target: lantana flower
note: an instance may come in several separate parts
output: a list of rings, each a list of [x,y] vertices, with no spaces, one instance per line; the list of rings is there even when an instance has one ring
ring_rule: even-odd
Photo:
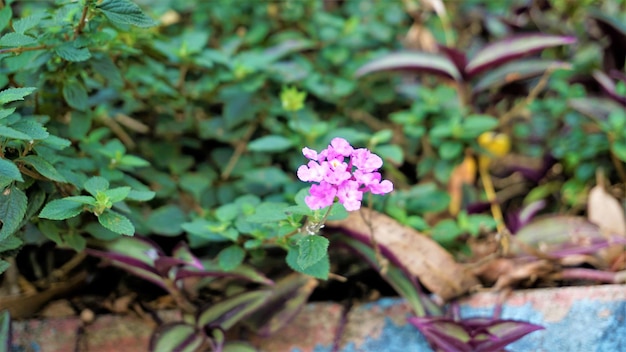
[[[365,148],[354,149],[344,138],[334,138],[326,149],[318,152],[309,148],[303,148],[302,153],[310,161],[305,165],[300,166],[297,171],[297,175],[300,180],[307,182],[314,182],[307,197],[305,197],[305,203],[313,210],[324,208],[333,204],[336,198],[349,211],[354,211],[360,209],[364,192],[370,192],[374,194],[385,194],[393,191],[393,184],[388,180],[383,180],[378,170],[383,165],[382,158]]]

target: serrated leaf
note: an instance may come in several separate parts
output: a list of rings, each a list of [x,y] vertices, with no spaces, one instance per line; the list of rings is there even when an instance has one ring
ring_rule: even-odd
[[[21,173],[16,165],[11,161],[6,159],[0,158],[0,176],[13,180],[18,180],[16,181],[24,182]]]
[[[148,225],[154,233],[166,236],[176,236],[183,232],[182,226],[187,220],[185,213],[176,205],[171,204],[169,205],[163,206],[153,211],[150,215],[147,220]]]
[[[78,48],[74,47],[73,43],[66,43],[54,48],[55,53],[60,57],[65,60],[72,62],[79,62],[88,60],[91,56],[90,51],[86,48]]]
[[[0,37],[0,46],[7,47],[20,47],[29,45],[37,43],[36,39],[30,36],[22,34],[11,32],[13,33],[8,33]]]
[[[62,92],[64,98],[70,107],[74,108],[80,111],[85,111],[88,107],[88,95],[86,90],[82,84],[75,80],[68,80],[64,84]]]
[[[74,217],[82,212],[84,207],[85,203],[71,197],[66,198],[54,200],[46,204],[39,214],[39,217],[42,218],[54,220],[62,220]]]
[[[156,24],[154,20],[149,17],[143,12],[139,6],[127,0],[105,0],[97,7],[111,22],[126,25],[133,25],[139,27],[146,28],[154,26]]]
[[[0,135],[1,137],[5,137],[11,139],[27,140],[31,140],[32,138],[28,135],[24,133],[14,129],[11,127],[0,125]]]
[[[44,16],[42,13],[32,15],[13,21],[12,25],[13,29],[16,33],[23,34],[30,29],[34,28],[41,20]]]
[[[249,151],[260,152],[281,152],[291,148],[293,144],[291,140],[285,137],[278,135],[269,135],[257,139],[250,142],[247,147]]]
[[[400,52],[386,55],[369,62],[357,70],[355,75],[358,77],[375,72],[397,70],[431,73],[461,81],[462,75],[452,61],[446,57],[438,54],[419,52]]]
[[[218,261],[218,265],[225,271],[230,271],[238,267],[243,261],[245,257],[246,253],[240,246],[236,245],[232,245],[220,251],[217,257]]]
[[[25,87],[23,88],[10,88],[0,91],[0,104],[5,104],[11,102],[20,100],[24,100],[24,97],[30,94],[37,89],[33,87]]]
[[[109,189],[105,191],[103,193],[109,197],[111,202],[114,203],[119,202],[125,199],[128,195],[130,191],[130,187],[119,187],[115,188]]]
[[[171,351],[188,352],[193,352],[198,350],[204,342],[203,334],[194,326],[181,322],[175,322],[173,323],[165,324],[156,329],[151,338],[149,350],[153,352]]]
[[[0,242],[0,253],[3,252],[16,249],[22,246],[24,242],[17,237],[15,236],[11,236],[1,241]],[[26,220],[26,215],[25,218]]]
[[[325,256],[320,260],[314,264],[306,268],[300,267],[297,260],[299,256],[298,247],[289,248],[286,258],[286,262],[290,268],[296,271],[316,278],[325,280],[328,279],[330,268],[330,263],[328,255]]]
[[[48,161],[41,157],[36,155],[30,155],[17,159],[31,166],[38,172],[43,176],[51,180],[64,183],[67,182],[65,179]]]
[[[98,220],[101,225],[106,228],[116,233],[131,236],[134,234],[135,230],[134,226],[130,220],[124,216],[117,213],[111,210],[106,209],[103,213],[98,216]]]
[[[476,53],[469,61],[466,67],[466,73],[470,76],[476,75],[488,69],[493,69],[497,66],[524,56],[535,53],[550,47],[571,44],[577,42],[575,37],[540,34],[526,34],[502,39],[486,46]]]
[[[9,116],[15,112],[16,108],[10,108],[8,109],[0,109],[0,120],[5,118]]]
[[[329,244],[329,240],[323,236],[311,235],[312,236],[307,236],[298,241],[298,254],[297,263],[301,269],[305,269],[313,265],[319,261],[325,256],[326,256]]]
[[[2,228],[0,228],[0,240],[4,240],[18,230],[26,212],[27,204],[27,198],[23,191],[13,186],[4,189],[0,196],[0,223],[2,224]]]
[[[109,184],[108,180],[104,178],[99,176],[95,176],[87,180],[84,184],[84,189],[89,193],[95,197],[97,193],[102,192],[108,189],[109,188]]]
[[[40,123],[33,119],[27,119],[23,118],[11,125],[11,129],[12,128],[29,136],[33,140],[39,140],[47,138],[49,135],[46,128]]]

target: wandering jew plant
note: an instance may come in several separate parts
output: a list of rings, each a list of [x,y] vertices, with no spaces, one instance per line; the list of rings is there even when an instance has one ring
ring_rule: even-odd
[[[383,163],[382,158],[365,148],[354,149],[344,138],[334,138],[328,147],[320,152],[304,147],[302,153],[310,160],[307,165],[300,166],[297,173],[299,179],[306,182],[318,182],[310,187],[310,195],[305,198],[305,203],[313,210],[321,209],[332,205],[337,197],[346,210],[353,211],[360,209],[364,192],[370,192],[374,194],[385,194],[393,191],[393,184],[388,180],[381,180],[381,174],[377,172]]]

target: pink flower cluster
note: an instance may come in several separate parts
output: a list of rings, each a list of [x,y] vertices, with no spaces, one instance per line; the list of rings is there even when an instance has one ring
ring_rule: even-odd
[[[307,165],[303,165],[298,168],[297,173],[299,179],[306,182],[318,182],[310,187],[310,195],[305,198],[305,203],[313,210],[319,209],[332,205],[336,197],[346,210],[353,211],[360,209],[363,193],[368,192],[375,194],[385,194],[393,191],[393,184],[388,180],[381,180],[381,174],[377,171],[383,164],[382,158],[365,148],[354,149],[344,138],[334,138],[328,148],[318,153],[314,150],[304,147],[303,152],[304,156],[310,160]]]

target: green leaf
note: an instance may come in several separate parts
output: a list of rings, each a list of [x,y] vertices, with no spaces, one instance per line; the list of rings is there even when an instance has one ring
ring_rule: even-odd
[[[286,262],[290,268],[296,271],[316,278],[325,280],[328,279],[330,268],[330,263],[328,255],[325,256],[320,260],[316,263],[306,268],[300,267],[298,263],[299,252],[298,247],[290,247],[287,254],[286,258]]]
[[[66,43],[62,45],[57,47],[56,46],[54,50],[57,55],[63,59],[72,62],[79,62],[88,60],[91,56],[90,51],[86,48],[78,48],[74,47],[73,43]]]
[[[84,187],[87,192],[94,196],[96,196],[97,193],[105,191],[109,188],[109,184],[108,180],[104,178],[99,176],[96,176],[89,179],[84,183]]]
[[[252,141],[248,145],[248,150],[256,152],[281,152],[286,150],[292,147],[292,143],[290,139],[279,135],[268,135],[270,136],[265,136]]]
[[[21,182],[25,182],[17,166],[11,161],[6,159],[0,158],[0,176],[5,177],[12,180],[16,180]]]
[[[36,39],[30,36],[22,34],[16,33],[8,33],[0,37],[0,46],[9,47],[20,47],[29,45],[37,43]]]
[[[37,121],[33,119],[25,119],[23,118],[11,125],[11,129],[12,128],[29,136],[33,140],[39,140],[47,138],[50,135],[47,130],[42,124]]]
[[[139,6],[127,0],[104,0],[97,8],[101,10],[104,15],[113,23],[127,25],[133,25],[139,27],[146,28],[154,26],[156,24],[154,20],[149,17],[145,14],[143,12]]]
[[[98,220],[101,225],[107,229],[120,234],[131,236],[134,234],[135,230],[134,226],[129,219],[124,216],[117,213],[109,209],[108,209],[98,216]]]
[[[136,156],[130,155],[125,155],[119,160],[119,164],[124,166],[135,167],[141,167],[150,166],[150,163],[144,159],[141,158]]]
[[[74,233],[67,233],[62,236],[63,242],[62,247],[68,247],[78,252],[79,252],[83,251],[86,247],[86,239],[82,236],[78,234]]]
[[[54,200],[46,204],[39,214],[39,217],[42,218],[54,220],[62,220],[66,219],[71,218],[79,214],[83,211],[85,203],[79,201],[73,197],[65,198]]]
[[[36,14],[32,15],[13,21],[12,26],[16,33],[23,34],[30,29],[34,28],[41,21],[44,16],[41,12]]]
[[[0,120],[1,120],[9,116],[15,112],[16,108],[10,108],[8,109],[0,109]]]
[[[36,155],[30,155],[17,159],[31,166],[38,172],[43,176],[51,180],[64,183],[67,182],[65,179],[48,161],[41,157]]]
[[[499,122],[496,118],[488,115],[484,115],[474,114],[475,115],[470,115],[463,121],[463,125],[462,136],[466,138],[473,138],[478,137],[482,133],[493,129],[498,126]]]
[[[11,139],[28,140],[32,140],[31,136],[30,136],[11,127],[0,125],[0,136],[5,137]]]
[[[166,236],[176,236],[182,233],[182,224],[186,222],[187,220],[185,213],[176,205],[171,204],[169,205],[163,206],[153,211],[147,219],[147,224],[154,233]]]
[[[325,255],[326,257],[329,244],[329,240],[323,236],[312,235],[302,238],[298,243],[298,255],[297,262],[300,268],[305,269],[321,260]]]
[[[230,271],[238,267],[243,261],[245,257],[246,253],[242,248],[237,245],[232,245],[227,247],[220,251],[217,257],[220,268],[226,271]]]
[[[148,201],[154,198],[156,193],[152,191],[147,191],[131,190],[127,196],[126,198],[127,200],[138,201]]]
[[[11,265],[7,262],[3,260],[0,260],[0,274],[4,273],[10,266]],[[5,335],[3,332],[1,337],[0,335],[0,343],[2,343],[6,335],[7,337],[8,335],[9,334]],[[4,311],[7,312],[9,311]]]
[[[460,157],[463,151],[463,144],[453,141],[446,141],[441,144],[439,149],[439,153],[442,159],[446,160],[450,160],[455,158]]]
[[[62,90],[63,96],[69,106],[78,110],[83,111],[87,110],[88,106],[88,95],[86,90],[82,84],[76,80],[69,80],[65,82]]]
[[[6,28],[10,21],[13,15],[11,6],[6,6],[0,10],[0,31],[4,30]]]
[[[0,314],[0,345],[3,351],[7,351],[12,350],[11,335],[11,320],[9,311],[5,308]],[[8,263],[4,261],[0,261],[0,273],[5,271],[9,267]]]
[[[85,231],[97,239],[105,241],[111,241],[116,239],[120,237],[120,234],[118,234],[105,228],[98,223],[92,222],[85,226]]]
[[[0,240],[4,240],[17,231],[26,212],[27,206],[27,198],[23,191],[13,186],[4,189],[4,190],[0,195],[0,223],[2,223],[2,228],[0,228]]]
[[[24,100],[24,97],[30,94],[37,89],[33,87],[26,87],[24,88],[10,88],[0,91],[0,104],[4,105],[5,104],[11,102],[20,100]]]
[[[23,241],[17,237],[15,236],[11,236],[1,241],[0,242],[0,253],[3,252],[16,249],[21,247],[23,245]]]
[[[623,161],[626,161],[626,142],[622,141],[615,141],[611,146],[611,150],[615,155],[618,158]]]
[[[109,189],[105,191],[104,190],[104,194],[109,197],[112,203],[116,203],[126,199],[126,198],[130,192],[131,188],[129,187],[118,187],[116,188]]]
[[[267,222],[276,222],[287,219],[288,216],[286,212],[289,207],[287,203],[265,202],[257,206],[255,213],[247,217],[246,216],[246,220],[252,222],[258,222],[262,223]]]

